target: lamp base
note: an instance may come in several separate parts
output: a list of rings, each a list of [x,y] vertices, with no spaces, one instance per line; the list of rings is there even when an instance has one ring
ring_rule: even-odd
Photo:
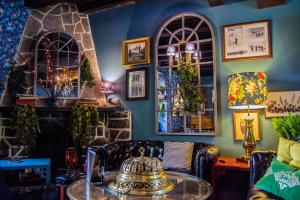
[[[236,158],[236,162],[248,163],[247,164],[249,163],[249,159],[248,159],[244,156],[242,157],[240,157]]]

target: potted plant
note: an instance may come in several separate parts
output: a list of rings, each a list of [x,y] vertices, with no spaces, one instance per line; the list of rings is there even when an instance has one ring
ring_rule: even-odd
[[[180,96],[183,101],[181,101],[182,103],[181,107],[186,111],[193,113],[197,113],[200,108],[201,108],[201,104],[205,103],[207,101],[205,97],[200,95],[198,85],[199,85],[197,72],[196,68],[189,63],[190,62],[180,61],[178,67],[176,71],[176,75],[180,78],[179,85],[179,94]]]
[[[75,144],[79,144],[82,146],[88,145],[94,137],[97,126],[99,122],[99,115],[98,108],[96,105],[88,104],[82,104],[76,103],[73,107],[71,111],[69,128],[70,132],[70,134]]]
[[[37,129],[37,118],[36,109],[34,106],[30,105],[20,105],[16,106],[12,114],[13,124],[13,128],[15,131],[17,139],[21,144],[26,145],[27,145],[30,153],[32,153],[32,151],[35,147],[36,145]]]
[[[275,130],[275,132],[277,135],[286,139],[297,141],[300,141],[300,115],[290,115],[285,117],[273,118],[272,121],[272,126]]]

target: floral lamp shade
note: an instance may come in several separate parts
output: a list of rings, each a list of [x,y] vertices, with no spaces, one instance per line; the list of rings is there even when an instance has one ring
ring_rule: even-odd
[[[246,72],[242,73],[233,74],[228,77],[228,92],[229,108],[234,109],[260,109],[266,107],[267,93],[267,78],[265,73],[261,72]]]

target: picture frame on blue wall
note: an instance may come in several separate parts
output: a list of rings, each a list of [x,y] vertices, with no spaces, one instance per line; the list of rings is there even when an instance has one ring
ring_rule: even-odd
[[[144,100],[148,99],[148,97],[149,89],[148,91],[149,85],[149,75],[148,68],[144,67],[143,68],[139,68],[127,69],[126,72],[126,100]]]
[[[222,36],[223,58],[223,62],[227,62],[243,60],[263,59],[272,58],[272,50],[271,27],[271,20],[260,20],[262,21],[249,22],[236,24],[226,25],[222,27]]]
[[[142,37],[144,38],[140,38],[123,41],[122,46],[122,65],[127,66],[141,65],[146,64],[150,64],[150,37]]]
[[[265,116],[266,118],[277,117],[282,117],[287,116],[290,114],[296,114],[300,115],[300,91],[299,89],[297,90],[286,90],[268,91],[267,102],[267,107],[265,110]]]
[[[234,111],[234,140],[237,141],[243,141],[244,139],[244,133],[245,125],[244,118],[248,115],[248,111],[247,110],[237,111],[238,110]],[[254,120],[252,124],[253,124],[253,134],[256,141],[259,141],[261,138],[260,129],[259,110],[251,110],[250,109],[249,114]]]

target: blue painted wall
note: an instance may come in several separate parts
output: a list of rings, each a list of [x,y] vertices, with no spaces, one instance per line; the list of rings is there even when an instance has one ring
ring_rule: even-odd
[[[227,76],[233,73],[251,71],[264,71],[268,76],[269,89],[291,89],[300,88],[300,0],[286,0],[286,5],[261,10],[256,8],[256,0],[232,1],[227,0],[225,6],[210,8],[205,0],[144,0],[136,4],[104,12],[101,12],[90,15],[90,21],[100,69],[103,80],[108,80],[117,83],[118,89],[116,95],[120,97],[123,103],[133,114],[133,139],[167,140],[178,141],[198,141],[217,144],[221,146],[223,155],[239,156],[243,151],[241,142],[234,142],[233,135],[233,115],[232,110],[229,110],[227,104]],[[183,12],[194,12],[206,16],[212,23],[214,27],[217,47],[217,72],[219,112],[219,135],[215,137],[165,136],[155,135],[154,108],[154,55],[153,53],[154,39],[161,25],[169,18]],[[232,62],[222,62],[221,29],[222,25],[259,20],[272,19],[273,58],[263,60]],[[152,62],[149,66],[150,72],[150,95],[149,100],[143,101],[125,101],[125,70],[121,64],[121,43],[123,40],[136,38],[146,36],[150,36],[152,41]],[[265,118],[263,113],[260,114],[262,139],[258,144],[258,149],[276,149],[278,141],[271,126],[271,120]]]
[[[24,26],[28,17],[30,10],[23,5],[23,0],[0,0],[0,22],[1,20],[0,29],[0,53],[1,51],[0,58],[0,95],[1,97],[4,87],[4,85],[7,79],[7,74],[10,67],[9,62],[14,58]]]

